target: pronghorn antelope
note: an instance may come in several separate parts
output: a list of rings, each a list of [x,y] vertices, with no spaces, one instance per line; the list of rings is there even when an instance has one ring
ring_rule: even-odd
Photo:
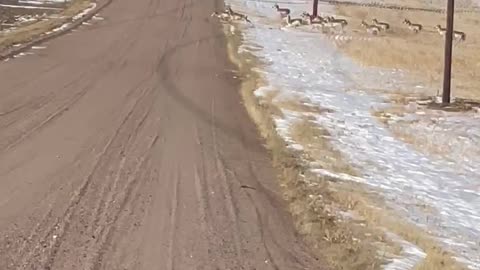
[[[292,19],[291,19],[290,15],[287,15],[286,20],[287,26],[290,27],[297,27],[303,25],[304,23],[303,19],[298,18]]]
[[[332,16],[327,16],[329,17],[326,17],[325,21],[322,25],[331,29],[335,29],[339,26],[343,33],[344,29],[344,27],[349,24],[348,23],[345,19],[336,19]]]
[[[231,19],[236,20],[243,20],[250,23],[252,22],[248,19],[248,16],[234,11],[233,10],[230,6],[227,6],[226,9],[227,14],[229,14],[231,18]]]
[[[226,12],[213,12],[211,15],[211,17],[216,17],[221,20],[225,21],[229,21],[233,18]]]
[[[287,16],[290,15],[290,9],[286,8],[280,8],[278,4],[276,4],[272,7],[275,8],[277,12],[281,15],[282,18]]]
[[[464,32],[458,31],[454,31],[453,36],[454,39],[460,41],[465,41],[466,39],[466,34]],[[433,28],[437,30],[440,35],[445,37],[446,33],[446,28],[443,28],[439,25],[437,25]]]
[[[325,21],[322,17],[317,15],[317,16],[310,15],[309,13],[305,12],[303,12],[301,16],[302,19],[308,24],[312,26],[312,29],[318,29],[318,27],[322,27],[322,29],[323,29]]]
[[[374,35],[376,35],[381,31],[380,27],[379,27],[375,25],[370,25],[368,24],[364,21],[362,21],[361,24],[364,28],[366,28],[367,33]]]
[[[390,25],[389,24],[384,22],[379,22],[375,17],[372,21],[374,25],[378,26],[379,28],[380,26],[380,29],[385,31],[389,29],[390,27]]]
[[[321,20],[323,21],[318,20],[314,20],[314,18],[310,17],[308,17],[308,22],[312,27],[312,29],[318,29],[319,27],[323,29],[324,29],[325,23],[325,21]]]
[[[344,19],[336,19],[332,16],[327,16],[326,19],[327,22],[339,23],[342,24],[342,27],[348,25],[348,22]]]
[[[301,16],[306,21],[310,22],[311,21],[315,23],[321,23],[325,21],[325,19],[318,15],[316,16],[311,15],[307,12],[303,12]]]
[[[410,30],[414,32],[415,33],[416,33],[420,32],[423,28],[424,27],[420,24],[417,24],[411,23],[411,21],[407,19],[404,19],[403,23],[407,25],[409,29]]]

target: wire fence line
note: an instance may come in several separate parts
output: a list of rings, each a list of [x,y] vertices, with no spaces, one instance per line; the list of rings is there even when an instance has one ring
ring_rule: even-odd
[[[375,2],[364,3],[352,1],[325,0],[319,0],[319,2],[334,5],[344,5],[357,6],[377,8],[397,10],[408,11],[418,11],[425,12],[442,13],[446,13],[446,9],[434,8],[411,7],[407,6],[398,5]],[[472,7],[468,9],[456,9],[455,12],[458,13],[480,13],[480,8],[476,7]]]
[[[406,11],[432,12],[435,13],[446,13],[446,9],[438,8],[433,8],[413,7],[401,5],[389,4],[379,2],[375,2],[363,3],[354,1],[324,0],[319,0],[319,3],[326,4],[335,5],[358,6],[365,7],[386,9]],[[264,0],[245,0],[251,2],[266,3],[277,4],[300,5],[310,4],[313,1],[286,1]],[[469,8],[459,9],[458,8],[454,11],[457,13],[480,13],[480,7],[473,6]]]

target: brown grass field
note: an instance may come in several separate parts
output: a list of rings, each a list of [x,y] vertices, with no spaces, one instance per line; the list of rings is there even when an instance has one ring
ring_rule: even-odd
[[[341,48],[344,53],[362,65],[377,67],[402,69],[410,72],[413,78],[439,90],[442,86],[443,66],[444,40],[433,28],[437,24],[445,26],[445,14],[427,12],[394,10],[353,6],[336,6],[337,14],[349,19],[349,31],[354,35],[363,36],[367,35],[360,25],[361,19],[370,24],[373,18],[389,23],[391,27],[389,31],[381,33],[379,37],[372,40],[360,42],[354,41]],[[480,13],[456,13],[455,18],[455,29],[466,33],[466,42],[455,44],[453,52],[452,78],[452,96],[472,99],[479,99],[480,91],[480,83],[478,79],[480,75]],[[424,29],[418,34],[412,33],[402,22],[406,18],[413,22],[422,24]],[[407,0],[411,7],[415,3],[423,3],[416,0]],[[429,95],[434,95],[438,93],[423,93]]]

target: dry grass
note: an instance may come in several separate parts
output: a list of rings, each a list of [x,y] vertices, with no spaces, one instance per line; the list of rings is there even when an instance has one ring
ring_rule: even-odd
[[[246,53],[238,55],[237,49],[241,41],[238,35],[230,36],[227,31],[228,43],[228,51],[232,62],[236,64],[245,79],[242,84],[241,93],[248,112],[257,125],[262,136],[266,139],[267,147],[271,152],[274,165],[281,173],[280,182],[298,231],[302,234],[314,250],[318,251],[319,256],[325,259],[333,269],[358,270],[380,269],[382,264],[393,255],[398,255],[401,251],[400,247],[386,238],[382,227],[419,246],[428,254],[426,260],[416,269],[423,270],[436,269],[457,270],[465,269],[454,261],[449,254],[444,252],[430,236],[410,223],[402,221],[393,210],[386,209],[384,203],[380,197],[364,186],[350,182],[339,181],[311,174],[303,163],[304,159],[323,162],[322,166],[332,171],[357,175],[356,170],[350,167],[339,153],[328,141],[329,134],[325,130],[311,122],[308,117],[293,125],[290,135],[298,142],[307,147],[301,158],[286,147],[285,141],[277,134],[272,116],[279,110],[273,102],[277,93],[260,100],[254,95],[253,91],[263,84],[262,78],[252,70],[253,65],[260,65],[253,56]],[[357,213],[359,217],[352,219],[339,217],[340,211]],[[308,112],[311,108],[295,105],[286,107]],[[384,259],[377,254],[384,254]]]
[[[307,100],[303,100],[290,98],[289,99],[283,100],[276,100],[269,103],[273,104],[274,103],[276,107],[291,111],[307,113],[313,113],[317,114],[327,112],[330,110],[323,108],[321,108],[310,104],[312,103]]]
[[[414,128],[411,127],[412,123],[419,121],[390,121],[395,117],[403,117],[407,112],[405,107],[395,105],[381,110],[373,111],[372,114],[389,129],[392,134],[399,140],[412,146],[417,151],[425,155],[437,158],[447,158],[452,151],[453,150],[450,145],[441,144],[431,139],[433,137],[423,134],[416,133]],[[422,122],[423,125],[435,125],[434,118],[429,122]]]
[[[410,128],[411,122],[398,122],[390,123],[389,120],[392,116],[402,116],[405,112],[402,108],[396,107],[391,107],[381,111],[376,111],[372,114],[377,117],[392,133],[396,138],[412,146],[417,151],[428,156],[432,156],[440,158],[446,158],[451,151],[450,146],[444,146],[432,141],[430,137],[419,134],[413,134],[413,129]]]
[[[399,92],[387,95],[390,102],[388,107],[374,110],[370,113],[385,125],[396,138],[412,146],[415,150],[428,156],[433,156],[437,158],[449,158],[448,156],[452,150],[451,146],[439,143],[431,139],[432,137],[426,134],[415,132],[415,128],[411,124],[418,124],[419,120],[397,120],[408,114],[412,114],[421,111],[430,116],[431,110],[442,110],[452,112],[463,112],[471,110],[476,107],[480,107],[479,103],[466,100],[460,100],[453,102],[447,107],[435,103],[426,105],[408,106],[419,100],[427,101],[429,98],[425,96],[421,96],[415,93],[403,93]],[[421,124],[435,127],[436,123],[436,118],[423,118]]]
[[[267,147],[271,152],[274,165],[281,173],[280,182],[297,228],[314,250],[318,251],[318,255],[326,260],[333,269],[366,270],[380,269],[380,260],[377,256],[377,251],[369,237],[373,238],[377,233],[367,226],[362,226],[353,222],[343,221],[333,214],[341,207],[329,199],[330,195],[329,182],[325,179],[319,179],[315,176],[307,174],[302,176],[305,172],[305,167],[301,165],[297,156],[291,151],[285,147],[286,143],[276,132],[275,126],[272,115],[277,109],[264,98],[261,102],[253,93],[262,83],[261,77],[251,70],[256,61],[254,57],[246,54],[238,55],[237,49],[241,41],[238,35],[231,36],[227,33],[228,39],[228,49],[230,58],[238,67],[241,73],[249,75],[242,76],[249,79],[243,80],[241,94],[248,112],[257,125],[262,136],[266,139]],[[300,137],[309,140],[326,133],[317,129],[309,129],[307,125],[303,128],[296,129]],[[292,106],[298,109],[303,106]],[[245,61],[245,57],[249,57],[249,61]]]
[[[63,18],[53,18],[46,21],[41,21],[27,25],[26,25],[15,30],[7,33],[0,34],[0,51],[10,47],[15,44],[24,43],[30,41],[36,37],[57,27],[60,26],[66,22],[72,17],[77,14],[82,10],[87,8],[91,1],[89,0],[74,0],[68,6],[65,10],[61,12],[59,17],[65,17]]]
[[[464,266],[454,260],[450,253],[444,251],[426,232],[411,224],[400,219],[394,211],[385,207],[380,198],[375,193],[367,193],[361,186],[343,183],[339,183],[339,189],[335,193],[341,198],[350,198],[353,210],[359,213],[371,224],[385,228],[389,231],[394,233],[401,237],[407,241],[418,246],[427,254],[427,258],[419,265],[415,268],[419,270],[441,269],[446,270],[467,270]],[[381,209],[374,206],[381,206]],[[428,207],[425,211],[429,211]]]
[[[360,25],[361,19],[371,23],[372,17],[390,23],[392,28],[388,33],[384,33],[378,38],[365,42],[352,42],[342,47],[343,51],[355,60],[363,65],[407,70],[417,75],[418,79],[437,88],[440,88],[443,69],[443,50],[444,40],[433,28],[436,24],[445,25],[445,14],[413,11],[404,11],[351,6],[337,6],[337,13],[349,19],[349,25],[353,35],[366,35]],[[480,17],[476,14],[461,13],[456,15],[455,28],[466,33],[466,42],[456,45],[454,49],[453,70],[453,95],[462,97],[476,99],[480,94],[480,83],[477,79],[480,75],[480,55],[478,51],[480,44]],[[424,30],[418,34],[411,33],[402,22],[405,17],[416,23],[420,23],[424,26]],[[430,95],[436,93],[425,93]],[[418,2],[417,0],[408,1]]]
[[[404,221],[394,213],[394,210],[386,208],[383,201],[376,192],[370,191],[361,185],[349,182],[334,182],[328,184],[328,195],[324,192],[320,193],[326,198],[328,198],[327,202],[334,205],[343,211],[352,211],[359,214],[371,228],[385,228],[389,231],[394,233],[406,240],[422,248],[427,254],[427,258],[417,269],[440,269],[457,270],[465,268],[452,259],[451,254],[443,251],[433,239],[425,232],[413,225]],[[357,171],[349,166],[339,152],[332,147],[327,138],[330,134],[307,119],[305,119],[292,126],[293,131],[292,134],[297,134],[295,140],[301,144],[307,147],[308,156],[313,157],[315,161],[320,162],[325,168],[338,173],[346,173],[352,175],[356,175]],[[397,254],[400,252],[399,247],[385,239],[382,233],[374,230],[375,239],[370,239],[370,243],[376,241],[387,244],[383,247],[383,252],[390,254]],[[416,204],[411,206],[429,214],[435,214],[435,210],[425,205],[420,205]],[[318,179],[317,182],[323,183],[325,180]]]
[[[308,149],[308,158],[310,161],[314,161],[322,168],[337,173],[342,173],[354,176],[359,176],[358,172],[347,163],[345,161],[340,152],[331,145],[329,141],[330,134],[323,128],[317,125],[308,119],[303,119],[293,124],[290,131],[290,135],[294,141],[295,141]]]

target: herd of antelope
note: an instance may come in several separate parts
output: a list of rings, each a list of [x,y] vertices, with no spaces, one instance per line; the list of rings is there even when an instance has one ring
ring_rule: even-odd
[[[297,27],[307,25],[311,25],[313,30],[320,28],[325,32],[325,30],[335,31],[340,30],[344,33],[344,29],[348,24],[347,20],[335,18],[332,16],[326,16],[324,17],[316,15],[316,16],[311,15],[307,12],[303,12],[299,18],[292,18],[290,9],[275,4],[273,7],[284,21],[288,27]],[[382,32],[388,32],[390,28],[390,24],[386,22],[381,22],[374,18],[372,20],[372,24],[369,24],[362,19],[361,25],[369,35],[377,35]],[[229,6],[222,12],[215,12],[210,16],[214,16],[224,21],[245,21],[251,23],[251,22],[246,15],[233,11],[231,7]],[[404,19],[403,24],[405,24],[410,31],[417,34],[423,30],[423,24],[413,23],[409,19]],[[466,35],[464,32],[454,31],[453,38],[458,41],[465,41]],[[446,28],[441,27],[440,25],[436,25],[434,28],[441,36],[445,37],[446,33]]]

